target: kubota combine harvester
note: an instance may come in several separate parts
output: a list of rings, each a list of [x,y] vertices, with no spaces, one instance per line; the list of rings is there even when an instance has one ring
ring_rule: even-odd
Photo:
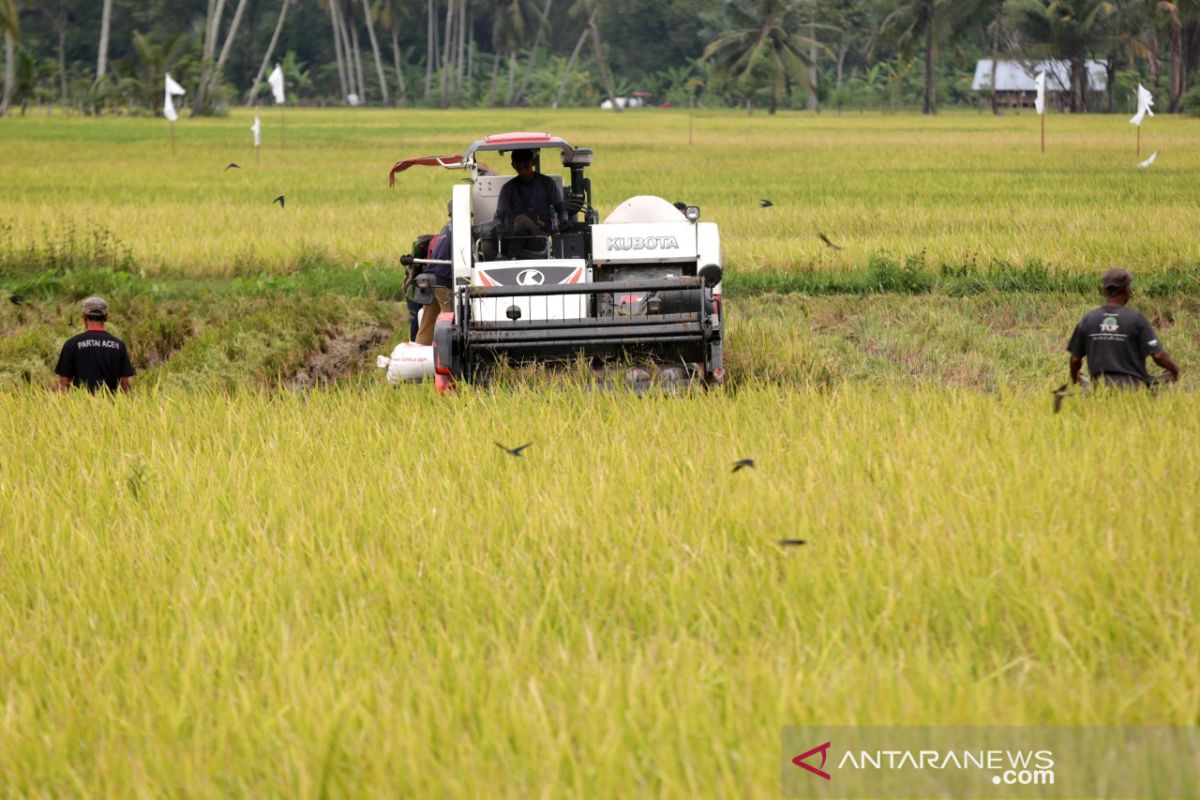
[[[623,201],[601,223],[585,171],[592,163],[592,151],[546,133],[507,133],[476,140],[463,154],[406,159],[393,165],[389,181],[416,164],[464,171],[468,178],[451,189],[450,263],[454,277],[454,310],[438,316],[432,349],[408,343],[397,347],[391,358],[379,357],[391,381],[434,376],[440,391],[460,380],[481,380],[494,365],[583,361],[596,368],[623,370],[629,381],[724,383],[723,348],[722,265],[718,226],[700,220],[700,209],[692,205],[683,210],[657,196],[636,196]],[[510,176],[496,175],[483,164],[485,153],[504,155],[514,150],[533,150],[538,173],[555,155],[570,178],[546,171],[562,190],[569,222],[550,235],[511,241],[492,223],[501,189]],[[404,263],[420,268],[434,263],[424,249],[430,237],[421,237]],[[423,290],[432,285],[432,276],[416,275],[415,283]]]

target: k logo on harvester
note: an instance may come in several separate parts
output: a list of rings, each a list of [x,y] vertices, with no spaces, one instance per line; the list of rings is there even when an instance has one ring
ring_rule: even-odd
[[[527,269],[518,274],[517,279],[517,284],[521,286],[532,286],[545,284],[545,276],[540,270],[534,269]]]
[[[831,775],[822,769],[826,762],[829,749],[832,741],[828,741],[823,744],[813,748],[793,758],[792,760],[794,764],[826,780],[831,780]],[[805,763],[805,760],[820,752],[820,763],[818,767]]]

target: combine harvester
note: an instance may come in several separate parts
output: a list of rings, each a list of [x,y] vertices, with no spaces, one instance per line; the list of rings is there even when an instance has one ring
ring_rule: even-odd
[[[721,251],[717,224],[699,221],[700,209],[691,205],[684,212],[658,196],[635,196],[624,201],[601,223],[592,203],[590,180],[584,174],[594,154],[547,133],[509,133],[489,136],[472,144],[464,154],[407,159],[394,164],[389,179],[417,164],[467,172],[467,180],[453,187],[451,201],[451,259],[454,277],[454,311],[439,315],[432,348],[406,343],[378,359],[391,381],[434,378],[439,391],[446,391],[457,381],[484,381],[495,366],[583,362],[607,374],[618,373],[635,388],[649,384],[722,384],[726,377],[722,359],[724,340]],[[569,222],[552,235],[508,240],[492,224],[501,188],[511,177],[496,175],[480,161],[486,153],[506,154],[517,149],[533,150],[537,172],[553,153],[569,173],[569,184],[563,185],[563,176],[546,172],[562,189]],[[435,263],[426,257],[430,236],[422,236],[402,262],[411,269]],[[432,299],[433,276],[419,273],[414,280],[426,304]]]

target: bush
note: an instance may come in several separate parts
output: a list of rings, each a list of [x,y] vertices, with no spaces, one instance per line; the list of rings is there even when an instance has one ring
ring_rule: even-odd
[[[1194,116],[1200,116],[1200,83],[1185,93],[1181,100],[1181,106],[1182,110]]]

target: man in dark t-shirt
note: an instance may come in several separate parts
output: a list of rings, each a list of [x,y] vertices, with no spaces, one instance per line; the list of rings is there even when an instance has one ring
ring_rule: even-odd
[[[1078,324],[1068,344],[1070,376],[1073,383],[1078,383],[1081,366],[1086,357],[1090,375],[1108,385],[1126,387],[1146,386],[1151,382],[1145,364],[1147,355],[1171,375],[1171,381],[1178,381],[1179,369],[1164,349],[1151,325],[1142,314],[1125,306],[1132,296],[1132,275],[1124,269],[1111,269],[1102,276],[1102,288],[1107,304],[1086,313]]]
[[[495,216],[505,234],[517,236],[549,235],[555,232],[567,219],[563,196],[557,185],[549,176],[536,172],[533,150],[520,149],[513,151],[511,160],[516,176],[505,183],[498,198]]]
[[[119,388],[124,392],[131,392],[131,378],[134,374],[125,343],[104,329],[108,316],[108,305],[102,298],[94,296],[84,299],[82,306],[86,331],[72,337],[64,343],[55,371],[59,378],[58,388],[63,391],[73,386],[83,386],[93,393],[102,387],[114,393]]]
[[[425,306],[414,342],[421,345],[432,345],[437,317],[442,313],[453,311],[453,265],[448,263],[425,264],[420,271],[434,277],[433,293],[434,297],[433,301]],[[428,259],[438,261],[451,261],[452,251],[452,223],[447,223],[429,245]],[[452,214],[452,203],[447,206],[448,213]]]

